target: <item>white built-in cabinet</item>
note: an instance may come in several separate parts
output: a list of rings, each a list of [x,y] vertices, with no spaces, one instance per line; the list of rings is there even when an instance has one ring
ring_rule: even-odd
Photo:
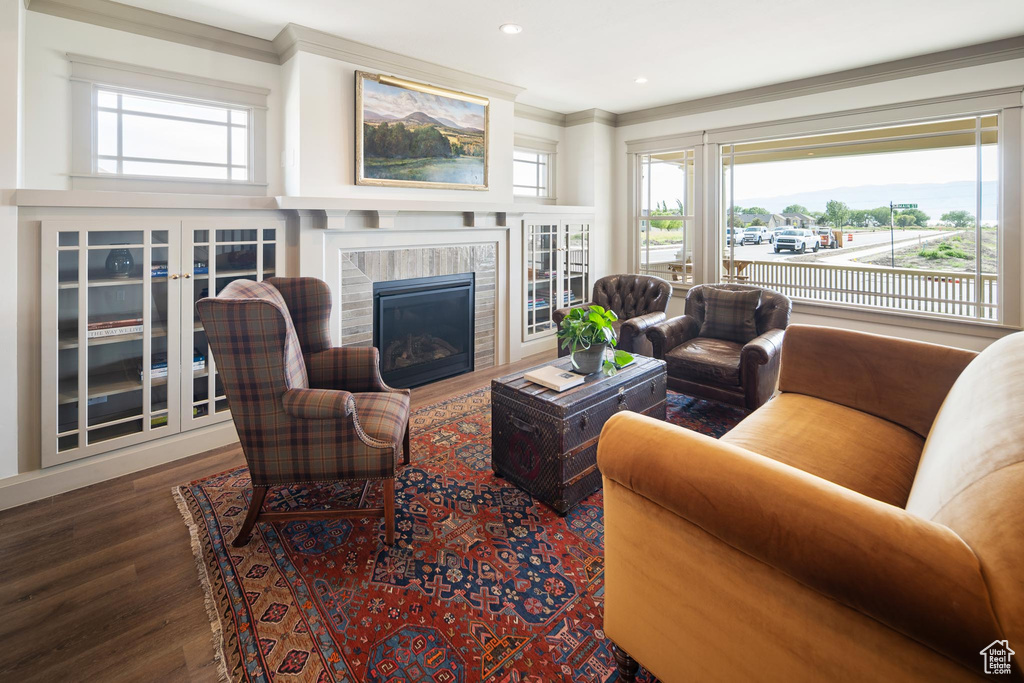
[[[588,216],[531,215],[524,218],[523,231],[524,294],[523,299],[523,342],[553,336],[557,330],[551,316],[556,309],[585,303],[590,297],[590,231],[592,219]]]
[[[284,274],[284,222],[278,219],[220,219],[119,219],[43,220],[41,242],[42,466],[49,467],[230,419],[228,404],[194,302],[221,290],[236,278],[258,280]]]

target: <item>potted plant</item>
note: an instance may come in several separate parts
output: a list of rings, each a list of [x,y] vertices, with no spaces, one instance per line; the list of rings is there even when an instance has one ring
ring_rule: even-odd
[[[557,333],[563,349],[568,347],[571,351],[571,359],[574,371],[580,374],[591,374],[604,368],[608,374],[613,374],[616,370],[632,361],[632,354],[617,350],[612,361],[605,361],[605,352],[609,345],[614,347],[618,341],[613,324],[617,319],[615,312],[598,305],[592,305],[585,308],[573,308],[564,318]]]

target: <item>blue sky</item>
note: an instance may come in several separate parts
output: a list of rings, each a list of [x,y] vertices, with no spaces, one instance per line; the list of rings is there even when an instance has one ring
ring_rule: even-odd
[[[485,107],[478,104],[431,94],[412,91],[366,79],[363,83],[363,108],[385,115],[391,115],[397,118],[402,118],[419,110],[434,118],[445,118],[464,128],[475,128],[483,130],[485,121]]]

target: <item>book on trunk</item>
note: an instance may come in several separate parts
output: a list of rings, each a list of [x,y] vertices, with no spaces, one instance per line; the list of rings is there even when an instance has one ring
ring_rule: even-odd
[[[528,381],[545,387],[560,392],[584,383],[585,376],[554,366],[547,366],[531,371],[523,376]]]

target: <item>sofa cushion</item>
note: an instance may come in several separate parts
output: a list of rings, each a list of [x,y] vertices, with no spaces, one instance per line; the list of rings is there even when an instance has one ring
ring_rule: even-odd
[[[723,437],[724,441],[766,456],[870,497],[900,507],[906,505],[925,440],[913,432],[896,424],[844,406],[805,395],[783,393],[761,407]]]
[[[697,337],[681,344],[665,354],[668,374],[673,377],[695,382],[735,386],[740,386],[740,360],[742,344],[733,341],[704,337]]]
[[[745,291],[736,291],[707,286],[704,294],[705,304],[705,315],[699,336],[744,343],[757,336],[756,314],[761,298],[761,291],[757,289]]]

